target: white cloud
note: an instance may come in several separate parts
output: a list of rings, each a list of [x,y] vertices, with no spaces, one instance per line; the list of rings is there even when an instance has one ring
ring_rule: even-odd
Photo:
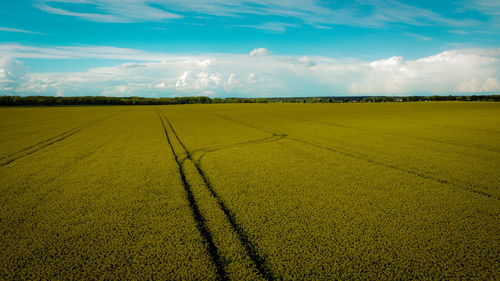
[[[163,9],[153,7],[153,4],[162,4],[155,1],[151,1],[135,0],[122,1],[104,0],[87,0],[83,1],[79,0],[41,0],[35,5],[40,9],[46,12],[54,14],[69,16],[79,17],[87,20],[99,22],[120,22],[122,23],[148,21],[161,21],[167,19],[173,19],[180,18],[181,16],[167,11]],[[58,3],[72,4],[76,5],[81,4],[94,8],[94,12],[80,12],[72,10],[68,8],[62,8],[57,6]]]
[[[461,35],[466,35],[470,33],[470,32],[463,30],[450,30],[450,33]]]
[[[165,82],[161,82],[157,84],[156,83],[155,88],[161,89],[163,89],[167,88],[167,84]]]
[[[173,96],[198,95],[205,93],[215,96],[288,96],[367,95],[446,94],[464,92],[500,92],[500,49],[470,49],[445,51],[438,54],[413,60],[406,60],[398,55],[385,59],[370,61],[336,59],[318,56],[283,56],[272,54],[265,48],[259,48],[252,51],[253,55],[242,54],[210,54],[191,56],[168,54],[158,54],[159,58],[165,59],[140,63],[132,62],[109,67],[94,68],[84,72],[64,73],[27,73],[27,69],[17,60],[5,58],[0,61],[0,92],[14,92],[20,94],[100,95],[127,96],[131,95],[148,96]],[[136,50],[115,48],[124,57],[140,53],[144,59],[150,56],[147,52]],[[91,47],[90,51],[82,47],[77,50],[86,56],[102,56],[93,51],[108,48]],[[72,52],[66,52],[67,57],[73,57]],[[258,60],[254,55],[259,55]]]
[[[271,16],[277,16],[294,20],[302,23],[321,28],[325,25],[339,24],[344,25],[370,27],[381,27],[389,23],[403,23],[415,25],[430,24],[441,24],[457,26],[466,26],[475,23],[469,20],[453,20],[432,11],[405,4],[395,0],[385,1],[377,0],[344,1],[331,3],[317,0],[233,0],[229,2],[222,0],[189,0],[129,0],[125,1],[117,0],[38,0],[36,6],[40,9],[50,13],[78,17],[91,21],[106,22],[131,22],[160,21],[180,18],[184,14],[195,13],[199,15],[206,15],[236,18],[246,15],[250,16],[257,15],[262,17]],[[281,30],[288,26],[273,23],[267,24],[248,25],[247,27]],[[84,5],[93,12],[80,12],[76,5]],[[485,0],[475,0],[487,8]],[[64,9],[59,3],[66,3]],[[69,4],[73,4],[73,9],[68,8]]]
[[[74,59],[89,58],[112,59],[143,61],[156,61],[167,60],[170,58],[165,54],[145,51],[133,49],[112,47],[108,46],[61,46],[41,47],[27,46],[19,44],[9,43],[0,43],[0,56],[6,56],[20,58],[31,58],[54,59]],[[125,67],[133,67],[132,63],[122,66]]]
[[[483,13],[498,16],[500,16],[500,2],[495,0],[473,0],[467,5],[466,6],[471,9],[477,10],[483,12]]]
[[[303,56],[297,59],[297,65],[300,65],[308,67],[316,65],[316,63],[308,56]]]
[[[460,84],[458,88],[459,93],[460,92],[496,92],[500,91],[500,83],[496,77],[488,77],[490,78],[482,79],[475,78],[468,81]]]
[[[235,86],[239,84],[237,76],[238,75],[234,73],[230,73],[232,74],[229,74],[227,81],[226,86],[229,87]]]
[[[298,27],[298,25],[294,24],[278,22],[265,22],[265,23],[254,25],[235,25],[233,26],[238,27],[251,28],[258,29],[273,33],[281,33],[285,32],[288,27]]]
[[[392,70],[396,67],[402,66],[403,62],[403,57],[399,56],[394,56],[390,58],[385,60],[378,60],[374,61],[369,64],[372,67],[377,70],[388,71]]]
[[[500,91],[500,84],[499,80],[495,77],[488,77],[483,85],[484,92],[485,91]]]
[[[432,38],[430,37],[418,34],[410,33],[407,33],[409,32],[403,34],[413,37],[422,41],[432,41]],[[453,33],[455,32],[453,31],[449,31]]]
[[[266,56],[270,54],[270,52],[265,48],[255,48],[257,49],[253,49],[249,54],[251,56]]]
[[[214,64],[215,63],[215,59],[207,59],[197,62],[198,65],[204,68],[208,68],[209,66]]]
[[[0,92],[8,92],[6,91],[12,92],[19,87],[25,78],[25,76],[28,72],[28,68],[24,66],[21,62],[9,57],[0,58]]]
[[[481,13],[485,16],[485,21],[486,21],[481,30],[477,32],[492,32],[493,34],[497,34],[500,27],[500,1],[496,0],[472,0],[465,2],[464,6],[464,10],[469,10],[477,11]]]
[[[43,34],[43,33],[27,30],[14,28],[4,27],[0,27],[0,31],[9,32],[23,33],[38,34]]]
[[[210,89],[215,89],[221,84],[222,76],[220,73],[211,73],[202,71],[195,74],[193,71],[185,71],[178,79],[175,84],[175,88],[180,91],[186,91],[190,92],[195,91],[200,91]]]
[[[216,92],[209,90],[205,91],[204,91],[199,94],[202,96],[215,96],[216,94]]]
[[[248,84],[252,84],[257,83],[258,79],[257,81],[257,77],[256,74],[252,72],[253,73],[248,74],[247,78],[246,80]]]
[[[127,62],[129,63],[124,63],[117,67],[124,68],[130,68],[143,67],[145,66],[134,62]]]

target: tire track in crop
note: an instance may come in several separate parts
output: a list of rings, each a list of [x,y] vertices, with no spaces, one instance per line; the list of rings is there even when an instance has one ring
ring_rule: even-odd
[[[201,154],[196,161],[193,162],[201,163],[201,160],[206,154],[226,149],[247,146],[260,144],[274,142],[278,141],[286,137],[288,135],[273,135],[273,136],[261,139],[250,141],[241,142],[232,144],[223,145],[215,147],[202,149],[194,150],[190,153],[195,156],[197,153],[201,153]]]
[[[200,149],[193,150],[192,149],[191,154],[193,154],[201,152],[206,152],[206,153],[220,150],[225,149],[243,146],[257,144],[276,141],[285,137],[287,136],[285,135],[273,135],[273,136],[255,140],[246,141],[235,143],[223,145],[212,147]]]
[[[101,144],[91,148],[93,149],[81,155],[76,159],[70,163],[65,164],[66,170],[61,169],[57,169],[57,173],[53,174],[52,176],[48,178],[38,179],[37,182],[40,186],[46,185],[54,181],[59,178],[68,174],[70,170],[74,169],[76,163],[79,163],[97,153],[105,144]],[[7,198],[5,194],[5,190],[2,188],[0,188],[0,204],[5,204]],[[31,189],[30,185],[24,185],[20,188],[16,188],[16,194],[23,194],[26,190]]]
[[[0,157],[0,159],[3,159],[11,157],[16,155],[34,147],[45,143],[50,141],[54,139],[65,135],[85,125],[85,124],[78,126],[66,131],[62,133],[44,140],[27,147],[24,148],[18,151],[5,156]]]
[[[182,164],[179,160],[179,157],[175,151],[171,142],[169,134],[162,117],[159,111],[157,111],[159,117],[167,139],[167,141],[175,159],[187,197],[192,214],[196,223],[196,226],[202,237],[206,245],[210,258],[215,265],[217,274],[220,280],[229,280],[229,279],[223,265],[223,261],[218,249],[215,244],[212,235],[209,230],[205,220],[200,211],[197,203],[192,192],[191,187],[188,182],[182,168]]]
[[[500,151],[496,149],[483,146],[479,145],[472,145],[456,143],[438,140],[422,137],[403,135],[405,134],[397,134],[385,132],[375,132],[368,130],[359,128],[354,126],[350,126],[337,124],[321,121],[312,120],[301,118],[296,118],[286,117],[278,114],[272,113],[266,113],[269,115],[288,120],[295,120],[310,123],[324,125],[332,127],[347,129],[358,131],[364,133],[377,134],[381,134],[385,135],[418,140],[448,145],[462,147],[460,148],[466,147],[481,150],[485,150],[497,153],[500,153]]]
[[[400,134],[396,134],[384,132],[380,132],[380,133],[388,136],[392,136],[406,138],[413,139],[435,143],[448,145],[462,147],[466,147],[475,149],[491,151],[491,152],[500,153],[498,150],[491,148],[482,146],[463,144],[456,143],[437,140],[426,138],[425,137],[409,136]],[[272,115],[287,119],[295,120],[323,125],[334,127],[354,130],[365,133],[377,134],[377,133],[352,126],[341,125],[332,123],[319,121],[311,120],[300,118],[289,118],[272,114]]]
[[[464,190],[481,195],[498,199],[500,198],[494,197],[493,195],[483,191],[470,188],[450,182],[446,180],[441,179],[421,173],[408,169],[389,164],[371,159],[368,157],[361,156],[348,152],[340,150],[313,143],[298,137],[294,137],[290,136],[289,138],[295,141],[299,142],[322,149],[328,151],[333,152],[349,157],[356,159],[361,160],[374,164],[379,165],[397,170],[429,180],[430,180]]]
[[[163,112],[163,116],[178,142],[179,142],[186,154],[188,159],[192,161],[197,171],[201,177],[206,187],[226,217],[241,243],[250,258],[255,265],[260,275],[268,280],[274,280],[276,279],[270,269],[267,260],[258,251],[254,243],[250,240],[249,236],[242,226],[237,221],[234,213],[229,209],[221,198],[216,192],[207,177],[205,173],[201,168],[199,162],[194,161],[192,153],[185,146],[177,134],[167,116]],[[271,137],[282,136],[282,135],[273,133]],[[177,159],[179,165],[181,164]]]
[[[487,192],[454,183],[444,179],[441,179],[415,171],[401,167],[379,161],[375,160],[363,155],[357,155],[347,151],[333,148],[314,143],[306,140],[297,136],[287,135],[289,139],[311,146],[346,156],[352,158],[368,162],[374,164],[397,170],[425,179],[429,180],[473,193],[495,199],[500,200],[499,198]],[[264,128],[259,128],[259,127],[226,117],[222,117],[218,115],[214,115],[220,117],[220,118],[250,127],[256,129],[270,133],[274,135],[283,135]],[[463,181],[462,182],[466,185],[473,185],[473,184]],[[489,189],[481,186],[480,187],[487,189]]]
[[[64,140],[69,137],[104,120],[110,118],[113,114],[81,125],[50,138],[25,148],[19,151],[3,157],[0,159],[5,161],[0,164],[0,166],[5,166],[17,160],[32,154],[46,147],[54,144]]]
[[[276,136],[285,135],[285,134],[278,133],[274,131],[269,130],[264,128],[259,127],[236,120],[232,119],[222,115],[216,114],[213,115],[216,116],[219,118],[230,121],[230,122],[237,123],[243,125],[247,127],[253,128],[258,130],[266,132],[272,135],[272,136]]]

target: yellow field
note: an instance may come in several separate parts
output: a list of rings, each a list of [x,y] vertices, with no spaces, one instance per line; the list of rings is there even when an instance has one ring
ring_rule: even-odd
[[[264,280],[403,279],[500,279],[500,103],[439,102],[434,103],[338,104],[235,104],[144,106],[0,108],[0,279],[183,279]]]

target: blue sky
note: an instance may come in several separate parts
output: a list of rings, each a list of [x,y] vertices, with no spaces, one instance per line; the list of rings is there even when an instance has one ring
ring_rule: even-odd
[[[0,93],[4,94],[158,96],[204,95],[215,96],[279,96],[443,94],[473,92],[495,93],[500,91],[500,0],[440,1],[392,1],[370,0],[351,1],[275,0],[232,1],[134,0],[34,0],[30,1],[1,1],[0,7]]]

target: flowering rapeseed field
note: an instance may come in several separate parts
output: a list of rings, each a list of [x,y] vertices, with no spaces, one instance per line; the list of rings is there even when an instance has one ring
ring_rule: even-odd
[[[349,104],[247,104],[26,108],[0,108],[0,275],[2,279],[101,279],[276,280],[389,279],[499,279],[500,260],[500,103],[437,102],[431,103]]]

